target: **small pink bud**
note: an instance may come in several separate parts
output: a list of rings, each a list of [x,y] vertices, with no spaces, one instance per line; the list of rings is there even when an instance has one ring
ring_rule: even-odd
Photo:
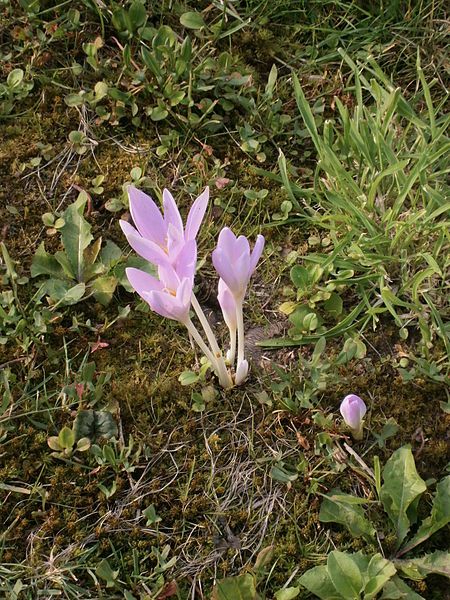
[[[345,397],[341,403],[340,407],[340,411],[345,422],[351,431],[354,438],[357,439],[362,439],[363,423],[363,419],[367,410],[365,403],[360,397],[354,394],[350,394]]]

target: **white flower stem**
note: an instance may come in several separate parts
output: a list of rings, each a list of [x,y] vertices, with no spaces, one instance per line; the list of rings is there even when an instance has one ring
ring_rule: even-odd
[[[206,357],[210,362],[212,367],[217,373],[219,372],[217,362],[213,354],[204,341],[196,327],[189,317],[189,319],[183,323],[186,327],[191,337],[197,344]]]
[[[245,349],[244,330],[243,307],[243,299],[236,299],[236,307],[237,329],[238,340],[237,361],[237,368],[239,368],[239,364],[244,360]]]
[[[363,439],[363,423],[361,423],[360,427],[355,429],[351,428],[350,429],[351,433],[353,438],[358,441]]]
[[[203,328],[215,358],[215,363],[217,366],[217,373],[222,387],[227,388],[232,386],[233,384],[231,377],[228,371],[221,351],[218,345],[217,340],[201,307],[194,294],[192,294],[191,301],[192,301],[192,305]]]
[[[236,343],[237,339],[236,335],[237,331],[236,332],[236,327],[232,328],[229,328],[230,338],[230,348],[227,354],[227,360],[232,367],[233,365],[235,360],[236,352]]]

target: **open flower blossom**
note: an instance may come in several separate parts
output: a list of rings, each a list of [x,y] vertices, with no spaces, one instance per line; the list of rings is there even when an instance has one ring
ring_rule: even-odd
[[[344,421],[351,431],[354,438],[358,440],[362,439],[363,433],[363,419],[367,410],[365,403],[360,397],[354,394],[350,394],[345,397],[341,403],[340,407],[340,411]]]
[[[148,195],[130,185],[128,191],[130,206],[130,211],[135,227],[125,221],[121,220],[120,225],[131,247],[141,256],[153,264],[166,266],[171,265],[178,273],[180,265],[185,272],[186,264],[190,265],[190,273],[193,277],[195,272],[196,250],[196,237],[205,213],[209,198],[209,190],[208,186],[204,191],[194,202],[189,212],[185,228],[173,195],[165,188],[163,192],[163,215],[153,200]]]
[[[127,268],[126,271],[127,278],[134,289],[150,307],[154,311],[164,317],[176,320],[184,324],[189,320],[189,314],[193,284],[193,278],[187,277],[180,279],[174,269],[170,267],[159,269],[160,280],[147,273],[139,269],[133,268]]]
[[[263,235],[258,235],[252,252],[247,238],[243,236],[236,237],[232,231],[226,227],[220,232],[217,246],[212,255],[212,259],[214,267],[233,295],[236,301],[243,300],[249,280],[255,269],[263,250],[265,241]]]

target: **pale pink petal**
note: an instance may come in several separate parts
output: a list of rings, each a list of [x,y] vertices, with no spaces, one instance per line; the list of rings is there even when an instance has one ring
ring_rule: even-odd
[[[126,273],[128,280],[135,291],[142,297],[144,293],[148,293],[152,291],[161,291],[163,287],[162,283],[157,279],[149,274],[139,269],[133,268],[126,268]]]
[[[232,290],[238,297],[243,297],[245,293],[251,274],[250,269],[250,257],[249,253],[245,252],[232,262],[233,268],[236,280],[239,282],[239,290]]]
[[[196,238],[198,232],[206,211],[209,199],[209,186],[204,191],[194,202],[189,212],[187,219],[185,230],[185,240],[191,240]]]
[[[230,258],[232,260],[237,260],[241,255],[245,253],[250,256],[250,248],[248,240],[246,237],[241,235],[235,241]]]
[[[151,292],[148,296],[148,301],[150,306],[154,311],[163,316],[169,318],[185,323],[188,319],[193,282],[185,277],[179,285],[175,296],[167,292]]]
[[[186,312],[186,316],[188,316],[189,311],[191,303],[192,292],[193,288],[193,280],[190,278],[183,278],[177,290],[177,299],[182,307],[183,306]]]
[[[264,249],[265,241],[264,237],[262,235],[258,235],[251,255],[250,262],[250,276],[255,270],[258,262]]]
[[[167,189],[163,189],[163,194],[164,221],[167,228],[168,228],[170,223],[184,235],[183,224],[178,208],[172,195]]]
[[[165,289],[175,292],[180,284],[180,279],[178,275],[173,266],[168,263],[158,267],[158,273],[159,279],[163,285]]]
[[[236,237],[230,228],[226,227],[221,230],[219,236],[217,246],[221,248],[225,252],[230,255],[232,255],[235,243],[236,243]]]
[[[240,281],[237,279],[234,266],[230,261],[228,255],[223,252],[221,248],[217,247],[212,253],[212,260],[214,267],[220,276],[224,281],[233,294],[238,294],[241,287]]]
[[[147,300],[152,310],[164,317],[179,321],[182,314],[179,304],[174,296],[166,292],[150,292]]]
[[[217,296],[224,318],[225,322],[230,330],[235,330],[237,326],[236,304],[233,295],[224,281],[220,277],[218,287],[218,296]]]
[[[167,248],[170,262],[174,262],[185,242],[184,233],[171,224],[169,224],[167,231]]]
[[[151,197],[134,187],[130,185],[127,190],[130,203],[130,211],[134,224],[141,235],[145,238],[150,240],[159,245],[164,246],[167,228],[165,224],[161,213],[157,206],[151,198]]]
[[[122,230],[125,235],[130,246],[141,256],[150,262],[157,265],[162,264],[166,264],[168,260],[167,256],[162,248],[153,242],[141,236],[135,228],[125,221],[120,220],[120,225]]]
[[[187,277],[193,279],[195,274],[197,261],[197,245],[195,239],[186,242],[181,249],[174,263],[174,267],[180,279]]]

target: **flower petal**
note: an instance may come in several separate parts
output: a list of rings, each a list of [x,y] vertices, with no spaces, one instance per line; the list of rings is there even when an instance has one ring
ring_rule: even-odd
[[[235,330],[237,326],[236,304],[233,295],[226,284],[220,277],[218,287],[218,296],[217,296],[223,315],[225,322],[230,330]]]
[[[236,239],[230,258],[232,261],[236,260],[244,254],[250,255],[250,248],[248,240],[245,236],[241,235]]]
[[[159,279],[162,285],[165,290],[170,290],[175,293],[178,288],[180,284],[180,278],[175,270],[172,265],[167,264],[158,267],[158,273]]]
[[[174,264],[174,267],[180,279],[187,278],[193,279],[195,274],[197,262],[197,245],[195,239],[192,239],[184,244],[179,253]]]
[[[170,261],[174,262],[185,242],[184,236],[183,232],[178,229],[171,224],[169,224],[167,231],[167,249]]]
[[[239,293],[241,286],[239,281],[236,277],[235,270],[235,266],[231,263],[227,254],[221,248],[217,247],[212,253],[212,261],[215,269],[233,294]]]
[[[166,292],[150,292],[146,299],[152,310],[164,317],[179,321],[180,317],[179,304],[174,296]]]
[[[235,278],[239,283],[239,289],[232,290],[234,294],[238,297],[243,297],[245,293],[251,275],[250,266],[250,257],[249,253],[245,252],[232,262],[235,276]]]
[[[251,255],[250,262],[250,276],[255,270],[258,262],[260,258],[264,248],[265,243],[265,239],[262,235],[258,235]]]
[[[236,237],[229,227],[224,227],[220,232],[218,240],[217,247],[222,249],[223,251],[231,256],[233,252],[234,246],[236,242]]]
[[[186,277],[179,285],[175,296],[170,293],[163,291],[159,292],[155,291],[148,294],[148,302],[152,310],[165,317],[170,318],[185,323],[188,319],[193,282]]]
[[[141,236],[135,228],[125,221],[120,220],[120,225],[122,230],[125,235],[130,246],[141,256],[150,262],[156,265],[164,264],[168,264],[168,258],[163,249],[153,242]]]
[[[159,280],[147,273],[139,269],[133,268],[126,268],[126,273],[128,280],[135,291],[142,297],[144,293],[148,293],[152,291],[162,291],[163,285]]]
[[[196,238],[198,232],[206,211],[209,199],[209,187],[206,187],[202,194],[195,200],[189,212],[186,223],[185,232],[185,240],[191,240]]]
[[[170,223],[184,236],[183,223],[178,208],[172,195],[167,189],[163,189],[163,194],[164,221],[167,229]]]
[[[164,222],[163,216],[155,203],[151,197],[134,187],[130,185],[127,189],[130,206],[130,211],[134,224],[141,235],[145,238],[155,243],[164,247],[167,228]]]

